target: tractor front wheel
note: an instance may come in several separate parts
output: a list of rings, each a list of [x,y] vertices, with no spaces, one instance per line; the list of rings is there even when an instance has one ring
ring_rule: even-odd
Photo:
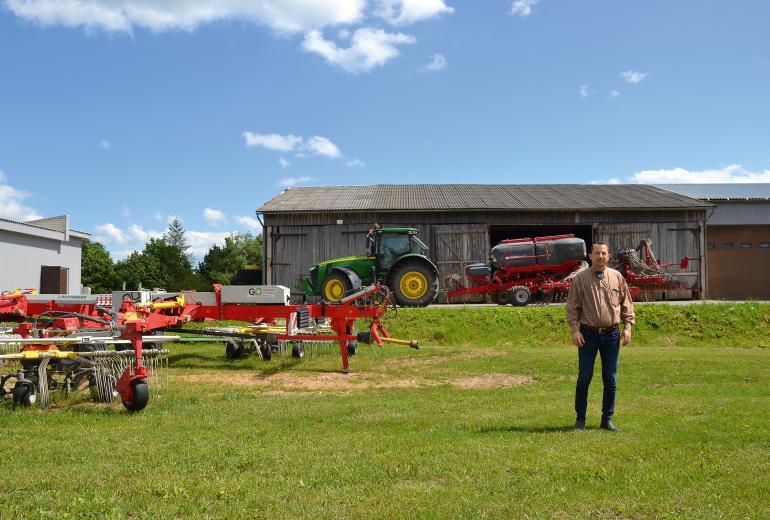
[[[391,287],[396,303],[405,307],[425,307],[434,301],[438,293],[438,278],[435,272],[425,263],[416,261],[408,261],[396,266],[391,273],[390,277]]]
[[[335,302],[340,300],[350,291],[361,288],[361,280],[354,271],[344,268],[338,268],[329,274],[324,281],[322,285],[322,294],[325,300],[329,302]]]

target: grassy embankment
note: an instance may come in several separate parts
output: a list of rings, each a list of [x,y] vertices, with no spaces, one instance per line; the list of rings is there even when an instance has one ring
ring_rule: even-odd
[[[593,428],[583,432],[570,432],[576,356],[567,339],[562,308],[431,308],[400,311],[389,327],[394,336],[422,340],[420,352],[392,345],[379,350],[364,346],[351,361],[355,374],[340,375],[337,355],[318,355],[299,363],[278,359],[266,364],[254,358],[226,361],[220,344],[172,345],[170,384],[141,414],[129,415],[119,406],[72,404],[47,411],[0,408],[2,455],[0,514],[3,518],[66,517],[361,517],[716,518],[768,518],[770,489],[770,305],[639,306],[634,344],[621,352],[617,423],[624,431],[615,435]],[[589,402],[589,426],[599,422],[601,383],[597,373]]]

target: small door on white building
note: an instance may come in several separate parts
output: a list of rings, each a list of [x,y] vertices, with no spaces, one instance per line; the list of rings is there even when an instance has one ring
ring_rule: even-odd
[[[66,294],[68,291],[68,275],[69,269],[61,266],[41,266],[40,285],[40,292],[44,294]]]

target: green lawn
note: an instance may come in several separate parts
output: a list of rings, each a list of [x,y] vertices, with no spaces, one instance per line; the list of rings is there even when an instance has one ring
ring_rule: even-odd
[[[159,399],[152,399],[146,410],[132,416],[118,406],[72,404],[47,411],[12,409],[6,402],[0,408],[1,462],[0,518],[206,517],[417,518],[472,517],[527,518],[770,518],[770,350],[768,340],[770,306],[752,304],[677,308],[641,307],[637,342],[621,352],[616,424],[624,430],[617,435],[598,429],[601,389],[599,362],[589,401],[589,430],[572,432],[576,353],[568,344],[561,308],[418,309],[399,312],[390,327],[394,335],[425,340],[419,352],[401,346],[365,347],[351,361],[355,374],[339,375],[339,357],[319,349],[300,364],[277,358],[267,364],[255,358],[226,362],[221,344],[172,345],[170,380]]]

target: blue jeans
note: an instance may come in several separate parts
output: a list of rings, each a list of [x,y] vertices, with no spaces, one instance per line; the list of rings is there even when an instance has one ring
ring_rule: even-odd
[[[585,340],[584,346],[578,348],[579,366],[578,377],[576,386],[575,407],[577,420],[585,420],[586,416],[589,385],[592,379],[597,351],[601,357],[603,386],[602,421],[608,420],[612,417],[614,410],[616,391],[618,360],[620,345],[620,335],[618,327],[602,334],[584,327],[579,328]]]

